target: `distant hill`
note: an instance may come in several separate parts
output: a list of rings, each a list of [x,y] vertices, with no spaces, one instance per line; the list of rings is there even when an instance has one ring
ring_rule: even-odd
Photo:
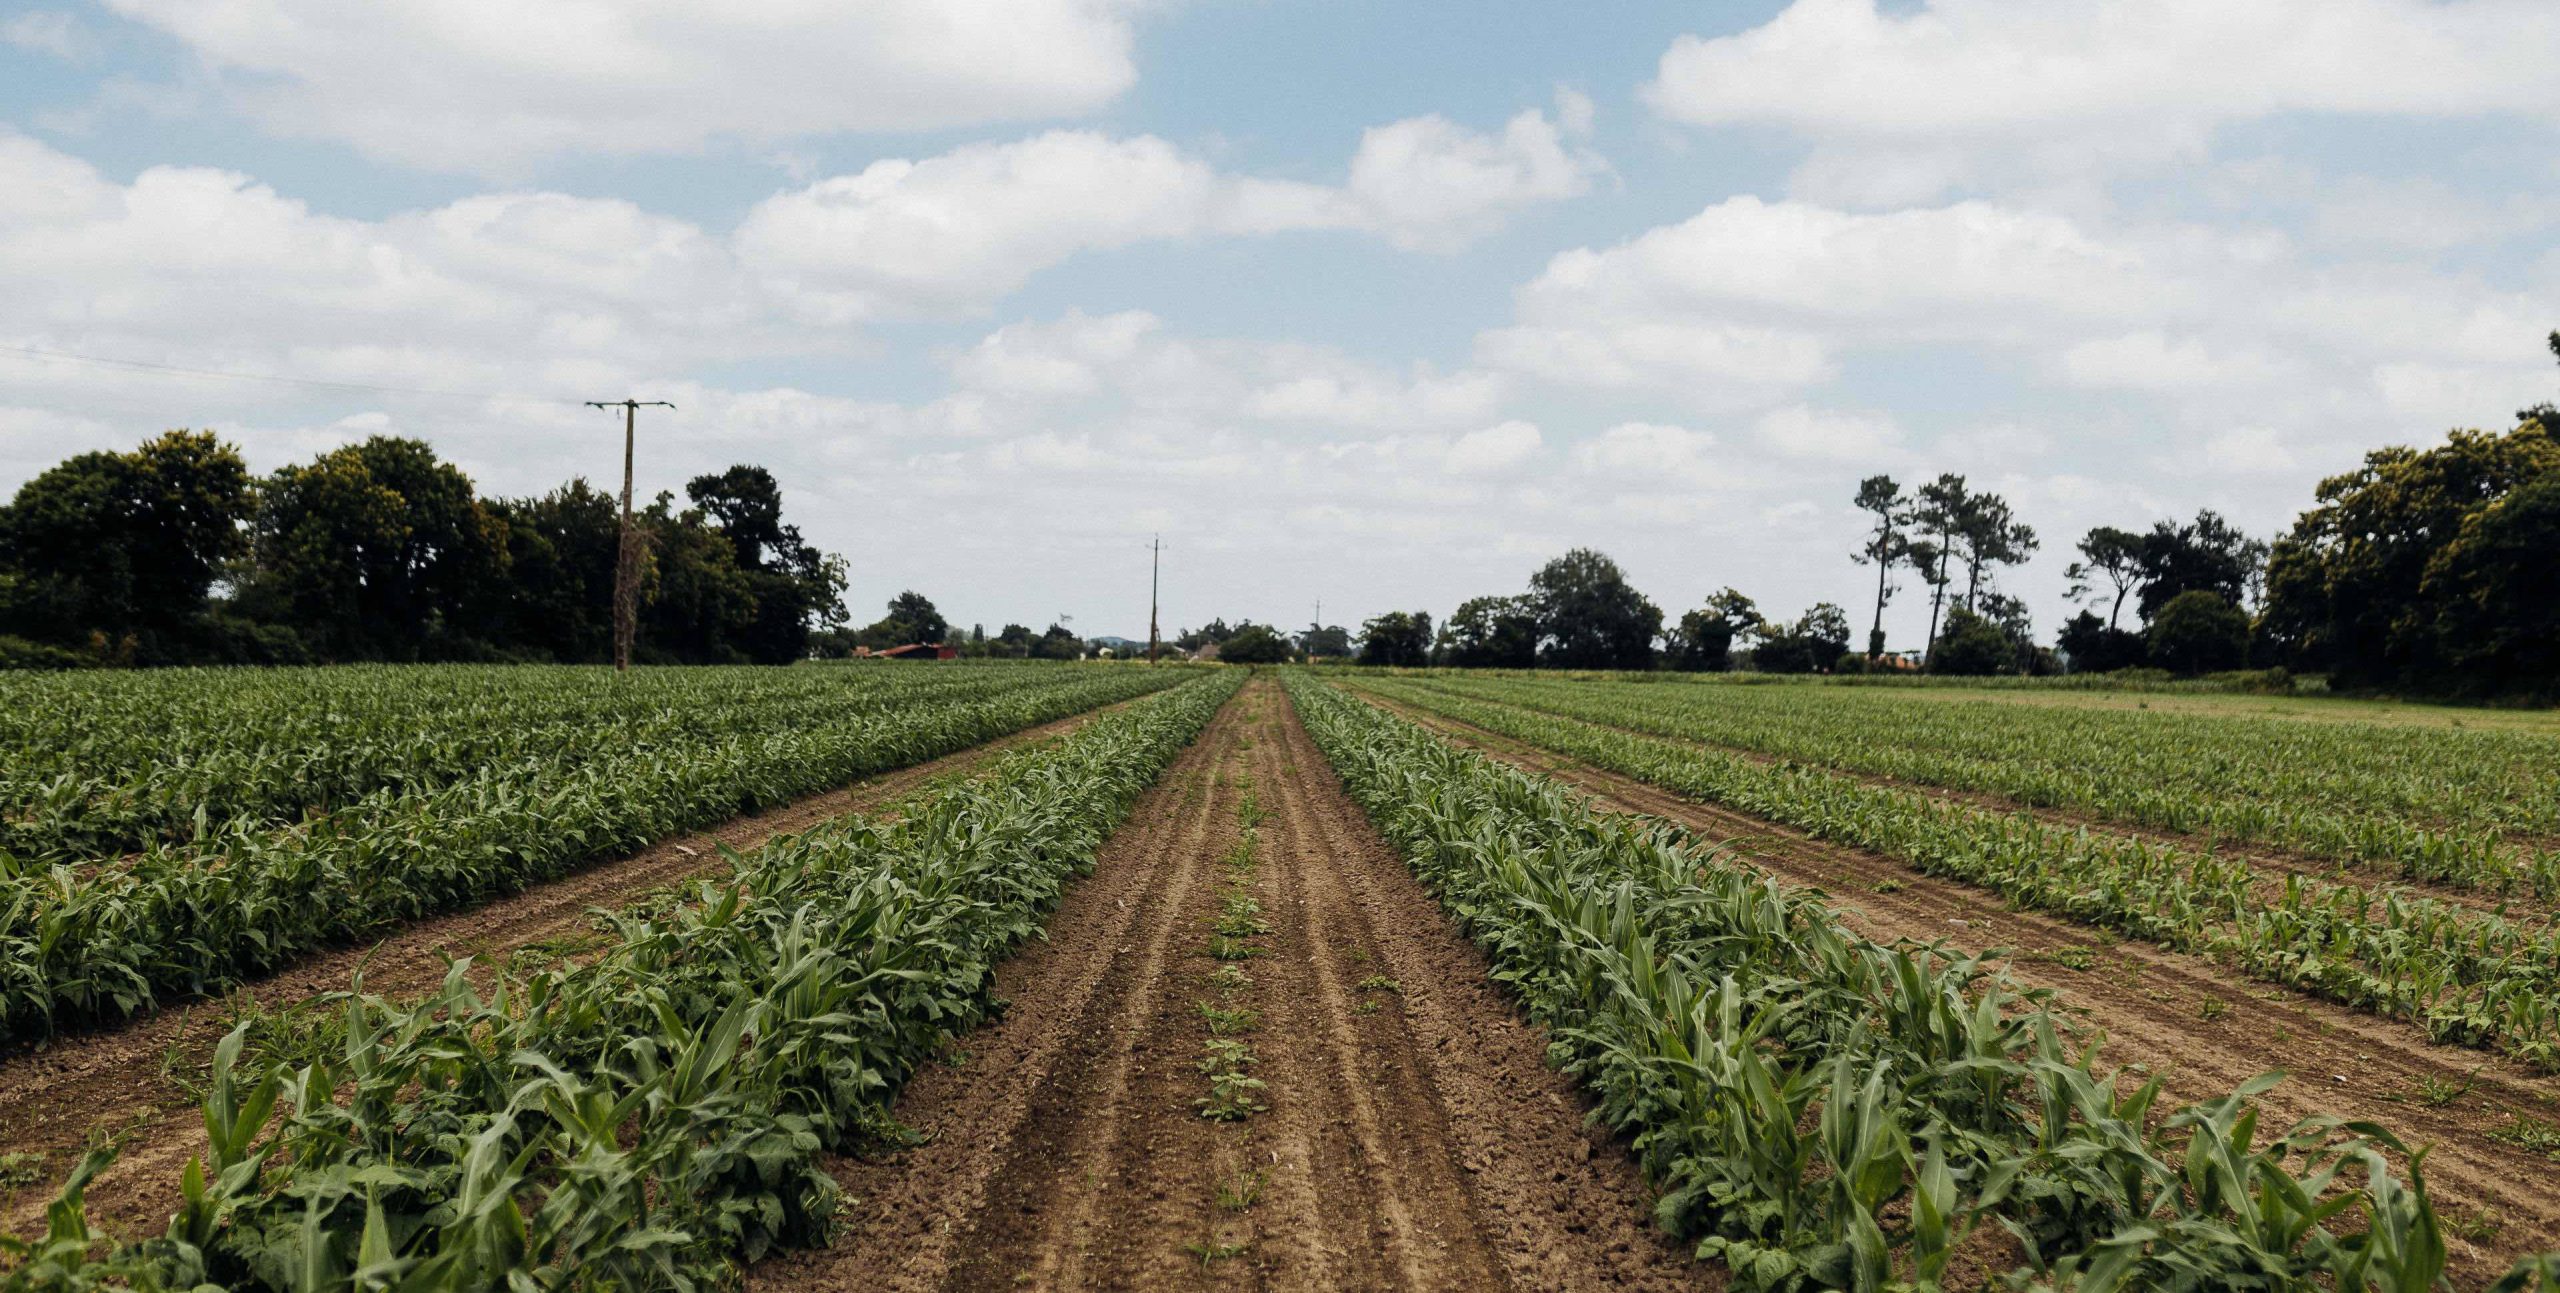
[[[1103,635],[1086,639],[1091,645],[1110,648],[1116,651],[1125,651],[1133,648],[1143,650],[1146,645],[1145,641],[1110,635]]]

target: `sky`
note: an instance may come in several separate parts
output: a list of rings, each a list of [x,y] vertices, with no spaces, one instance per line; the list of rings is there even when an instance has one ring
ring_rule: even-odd
[[[953,621],[1145,636],[1150,535],[1162,533],[1164,630],[1225,616],[1301,626],[1519,591],[1540,563],[1576,545],[1607,551],[1672,619],[1730,584],[1785,618],[1827,599],[1867,625],[1875,578],[1857,565],[1859,480],[1957,472],[2004,495],[2043,540],[2035,559],[1998,577],[2048,635],[2069,613],[2063,572],[2080,533],[2214,510],[2271,537],[2369,449],[2495,426],[2560,389],[2543,337],[2560,321],[2560,13],[2552,0],[1807,0],[1579,5],[1491,0],[368,0],[0,0],[0,492],[82,449],[129,447],[170,426],[213,428],[263,472],[378,433],[424,437],[493,496],[617,482],[620,424],[585,399],[670,399],[639,420],[643,495],[738,461],[770,467],[805,534],[846,558],[858,621],[902,588],[926,592]],[[1919,645],[1926,590],[1905,586],[1886,614],[1894,646]]]

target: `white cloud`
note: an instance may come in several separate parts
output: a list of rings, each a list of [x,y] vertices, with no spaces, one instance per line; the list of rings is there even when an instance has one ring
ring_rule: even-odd
[[[1424,364],[1397,371],[1326,348],[1290,343],[1190,338],[1170,333],[1158,317],[1139,310],[1096,316],[1073,311],[1054,320],[1006,324],[950,360],[954,378],[995,416],[1046,416],[1032,412],[1108,396],[1147,416],[1217,423],[1240,419],[1277,428],[1310,427],[1389,431],[1454,430],[1492,417],[1505,395],[1505,384],[1495,375],[1471,370],[1444,374]]]
[[[1818,409],[1799,405],[1772,410],[1758,420],[1753,430],[1760,442],[1786,456],[1854,463],[1870,463],[1899,445],[1903,433],[1891,418],[1873,413]]]
[[[1736,483],[1733,456],[1719,451],[1716,437],[1710,432],[1664,423],[1626,422],[1608,428],[1597,437],[1576,447],[1574,461],[1583,472],[1641,485],[1680,484],[1710,486]]]
[[[900,310],[964,311],[1012,291],[1037,271],[1079,252],[1122,247],[1138,241],[1222,232],[1269,232],[1292,227],[1339,227],[1351,222],[1326,190],[1313,186],[1233,179],[1151,135],[1119,140],[1091,132],[1057,131],[1013,143],[969,145],[922,161],[895,159],[766,200],[751,212],[736,235],[744,260],[804,301],[822,304],[830,322],[857,321]]]
[[[113,9],[178,39],[234,102],[277,133],[342,140],[377,158],[444,169],[511,172],[538,158],[569,152],[668,153],[697,151],[716,141],[770,142],[835,131],[912,131],[1086,113],[1109,102],[1134,82],[1128,5],[1110,0],[798,0],[733,6],[682,0],[624,0],[615,4],[461,0],[108,0]]]
[[[1591,109],[1588,99],[1568,91],[1559,98],[1563,125],[1532,109],[1514,116],[1499,137],[1477,133],[1434,114],[1368,129],[1353,158],[1344,194],[1363,213],[1364,221],[1401,247],[1452,250],[1492,230],[1511,210],[1581,196],[1606,166],[1594,153],[1566,144],[1566,132],[1588,133]]]
[[[1642,97],[1667,120],[1702,126],[1773,125],[1790,128],[1818,143],[1799,190],[1846,200],[1915,200],[1993,172],[2076,173],[2117,161],[2144,163],[2193,157],[2224,124],[2285,113],[2400,114],[2432,118],[2496,115],[2560,122],[2560,10],[2535,0],[1934,0],[1890,14],[1872,0],[1797,0],[1768,23],[1733,36],[1675,39]]]
[[[1342,187],[1227,174],[1154,135],[1117,139],[1090,131],[1053,131],[1012,143],[968,145],[925,160],[892,159],[765,200],[752,211],[737,234],[740,252],[750,265],[834,324],[905,311],[964,312],[1010,292],[1039,270],[1080,252],[1111,249],[1149,240],[1338,229],[1370,231],[1401,247],[1450,250],[1490,230],[1521,206],[1570,198],[1586,191],[1597,160],[1565,149],[1556,126],[1532,110],[1515,117],[1500,137],[1477,134],[1437,116],[1399,121],[1365,133]]]
[[[1479,361],[1558,382],[1598,386],[1688,387],[1704,403],[1729,395],[1746,401],[1824,380],[1834,370],[1833,354],[1844,342],[2043,336],[2056,321],[2161,306],[2176,290],[2147,277],[2139,254],[2098,240],[2062,217],[1974,202],[1885,214],[1855,214],[1792,201],[1771,203],[1745,195],[1607,249],[1580,248],[1559,254],[1519,294],[1516,323],[1479,337]]]
[[[2211,346],[2197,336],[2172,340],[2153,330],[2080,342],[2062,353],[2061,367],[2069,380],[2087,387],[2171,391],[2263,380],[2279,371],[2273,361],[2248,348]]]
[[[2204,463],[2218,472],[2237,474],[2280,474],[2294,471],[2299,465],[2295,456],[2286,445],[2283,436],[2272,428],[2260,426],[2232,427],[2216,435],[2204,445]]]
[[[1515,419],[1464,434],[1451,443],[1444,460],[1447,470],[1462,474],[1484,474],[1504,471],[1526,462],[1542,445],[1540,429],[1530,422]]]
[[[0,21],[0,43],[70,61],[82,60],[92,52],[94,42],[87,30],[73,14],[63,11],[30,11]]]

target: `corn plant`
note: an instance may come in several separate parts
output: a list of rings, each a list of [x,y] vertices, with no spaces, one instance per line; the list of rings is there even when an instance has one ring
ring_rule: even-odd
[[[732,1283],[736,1262],[826,1241],[843,1205],[816,1156],[884,1133],[889,1100],[951,1037],[994,1010],[992,966],[1039,925],[1143,790],[1239,684],[1230,676],[1202,678],[1087,725],[1057,744],[1020,753],[888,823],[849,817],[726,859],[730,874],[612,916],[610,944],[592,959],[476,987],[459,962],[435,994],[401,1003],[353,990],[337,1003],[334,1050],[257,1069],[245,1063],[238,1031],[216,1053],[204,1109],[212,1148],[181,1180],[184,1203],[167,1234],[80,1264],[103,1243],[79,1215],[79,1174],[37,1259],[62,1287],[226,1285],[235,1288],[710,1288]]]
[[[1554,1062],[1585,1085],[1659,1189],[1658,1220],[1753,1290],[1932,1288],[1956,1251],[1986,1224],[2008,1232],[2026,1261],[2012,1282],[2084,1289],[2149,1287],[2418,1290],[2440,1285],[2445,1245],[2424,1189],[2423,1160],[2378,1126],[2321,1119],[2261,1135],[2256,1104],[2272,1074],[2218,1099],[2162,1111],[2160,1086],[2102,1068],[2096,1046],[2074,1044],[2044,996],[2016,991],[1982,962],[1939,947],[1883,946],[1858,936],[1813,893],[1788,889],[1678,829],[1599,814],[1551,783],[1444,744],[1415,726],[1300,675],[1291,693],[1347,789],[1492,963],[1492,973],[1551,1034]]]

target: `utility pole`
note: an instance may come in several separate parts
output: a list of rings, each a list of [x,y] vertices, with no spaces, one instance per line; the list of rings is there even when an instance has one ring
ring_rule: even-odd
[[[636,408],[644,406],[676,407],[670,402],[627,399],[619,401],[587,401],[587,405],[604,409],[621,408],[625,413],[625,451],[613,605],[614,619],[614,663],[618,675],[628,672],[636,628],[636,615],[640,578],[639,539],[632,512]]]
[[[1159,533],[1151,539],[1151,580],[1148,661],[1152,665],[1158,661],[1160,639],[1158,612],[1160,588],[1160,568],[1161,538]]]

